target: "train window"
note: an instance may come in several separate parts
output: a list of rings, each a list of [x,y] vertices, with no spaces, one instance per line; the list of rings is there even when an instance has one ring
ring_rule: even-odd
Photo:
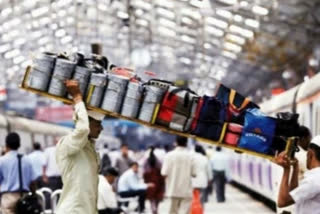
[[[54,137],[52,136],[48,136],[47,134],[46,139],[46,143],[45,147],[50,147],[48,146],[54,145]]]
[[[30,133],[29,132],[19,131],[21,130],[17,131],[16,131],[20,136],[21,141],[21,145],[19,151],[24,153],[28,153],[32,151],[32,137]]]
[[[34,134],[34,142],[36,142],[40,143],[41,147],[43,148],[45,145],[45,136],[42,134]]]

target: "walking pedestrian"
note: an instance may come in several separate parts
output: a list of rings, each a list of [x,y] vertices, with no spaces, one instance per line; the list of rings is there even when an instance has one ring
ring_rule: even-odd
[[[120,149],[121,151],[120,155],[119,156],[116,161],[115,166],[119,171],[119,174],[122,175],[125,171],[129,169],[131,164],[134,162],[129,155],[129,150],[128,145],[124,144],[122,144]]]
[[[30,160],[34,170],[35,175],[37,179],[36,180],[37,186],[38,188],[43,186],[42,177],[43,172],[43,168],[45,165],[45,156],[41,149],[41,145],[37,142],[33,144],[33,147],[34,151],[28,155],[29,160]]]
[[[196,144],[194,158],[197,171],[197,176],[192,179],[193,188],[199,191],[200,193],[200,199],[202,206],[207,202],[208,198],[207,192],[206,190],[209,184],[212,179],[212,172],[209,160],[206,156],[205,152],[202,146]]]
[[[161,174],[161,162],[155,154],[155,147],[151,147],[148,159],[145,161],[144,166],[144,175],[143,175],[145,183],[153,183],[155,187],[147,189],[147,193],[146,198],[150,201],[151,205],[151,209],[153,214],[157,214],[158,212],[158,206],[161,201],[162,201],[164,193],[164,178]]]
[[[7,135],[5,140],[6,144],[6,152],[4,156],[0,157],[0,182],[1,204],[1,210],[2,214],[16,214],[16,205],[18,201],[21,197],[20,190],[19,173],[19,158],[21,162],[22,192],[26,193],[30,191],[35,191],[36,187],[35,185],[36,175],[34,172],[31,162],[28,157],[20,155],[17,150],[19,149],[20,145],[20,137],[17,133],[13,132]]]
[[[177,147],[166,155],[162,168],[161,173],[165,178],[165,196],[169,205],[169,214],[189,214],[191,205],[192,197],[192,177],[196,177],[196,167],[192,153],[187,147],[187,138],[179,136],[176,139]]]
[[[216,198],[218,203],[225,202],[225,186],[227,178],[228,166],[228,157],[226,153],[222,151],[221,147],[218,146],[215,153],[214,154],[211,159],[211,164],[213,171],[213,179],[214,185],[216,192]]]

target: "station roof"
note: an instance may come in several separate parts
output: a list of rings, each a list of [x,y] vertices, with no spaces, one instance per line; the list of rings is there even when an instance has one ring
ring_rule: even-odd
[[[0,84],[5,84],[6,80],[17,81],[17,73],[22,76],[25,66],[29,64],[32,56],[42,51],[81,51],[90,52],[90,43],[101,43],[103,47],[103,54],[107,56],[117,65],[128,66],[134,65],[139,70],[150,70],[156,73],[158,77],[172,79],[186,78],[190,80],[190,87],[201,93],[209,93],[214,86],[213,79],[217,79],[246,95],[255,96],[259,88],[267,88],[269,83],[280,78],[283,71],[290,66],[298,70],[305,65],[305,60],[319,40],[320,36],[320,0],[314,0],[73,0],[21,0],[17,1],[5,0],[0,0],[0,61],[7,78],[1,79]]]

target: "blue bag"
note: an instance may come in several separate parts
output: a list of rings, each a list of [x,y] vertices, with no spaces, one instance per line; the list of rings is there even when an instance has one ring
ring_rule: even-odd
[[[214,97],[204,96],[203,99],[203,103],[196,128],[192,132],[192,134],[209,139],[216,141],[219,141],[221,138],[221,136],[225,119],[225,105]]]
[[[269,117],[264,114],[258,109],[247,109],[245,115],[244,128],[239,143],[239,147],[247,149],[261,153],[268,154],[270,150],[272,143],[275,131],[276,123],[275,119]]]

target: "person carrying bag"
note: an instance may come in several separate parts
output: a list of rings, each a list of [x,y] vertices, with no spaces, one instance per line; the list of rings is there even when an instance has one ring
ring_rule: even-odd
[[[21,198],[17,201],[16,208],[16,214],[39,214],[42,212],[42,208],[38,201],[37,195],[32,191],[26,194],[24,194],[23,187],[23,183],[22,176],[23,178],[22,171],[21,161],[22,159],[22,155],[18,154],[17,156],[18,160],[19,180],[19,190]]]

